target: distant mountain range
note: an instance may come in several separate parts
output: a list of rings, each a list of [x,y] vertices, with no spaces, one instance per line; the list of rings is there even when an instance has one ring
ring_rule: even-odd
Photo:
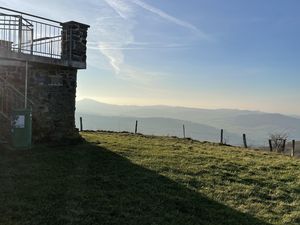
[[[249,144],[256,146],[266,144],[270,133],[279,132],[285,132],[289,134],[290,139],[300,139],[300,118],[278,114],[265,113],[257,111],[238,110],[226,109],[216,109],[218,110],[164,106],[127,106],[107,104],[88,99],[85,99],[77,102],[77,106],[76,117],[83,116],[85,121],[85,128],[88,129],[122,131],[134,131],[134,126],[135,120],[139,120],[139,132],[146,134],[182,136],[182,125],[185,124],[187,136],[200,140],[215,141],[219,141],[220,129],[224,129],[227,142],[231,144],[242,144],[241,137],[243,133],[247,134]]]

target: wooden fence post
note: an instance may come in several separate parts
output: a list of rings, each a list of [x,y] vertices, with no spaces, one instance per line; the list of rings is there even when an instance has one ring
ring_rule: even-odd
[[[80,130],[82,133],[83,129],[83,120],[81,116],[80,118]]]
[[[293,139],[292,144],[291,157],[294,157],[295,155],[295,139],[294,141]]]
[[[186,138],[185,125],[183,125],[183,137]]]
[[[274,151],[273,150],[272,144],[272,140],[270,138],[269,140],[269,144],[270,152]]]
[[[243,138],[244,148],[248,148],[247,143],[246,134],[243,134]]]
[[[136,119],[135,128],[135,134],[137,134],[138,130],[138,121]]]
[[[220,143],[223,144],[224,143],[223,138],[224,134],[224,130],[222,129],[221,128],[221,132]]]
[[[286,139],[283,140],[282,153],[286,152],[285,151],[286,143]]]

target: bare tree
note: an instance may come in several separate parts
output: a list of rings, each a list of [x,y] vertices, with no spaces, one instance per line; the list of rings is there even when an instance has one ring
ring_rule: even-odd
[[[288,134],[284,132],[280,133],[274,133],[270,134],[270,136],[269,137],[272,145],[272,149],[277,152],[279,153],[283,153],[285,150],[285,148],[286,142],[288,138]]]

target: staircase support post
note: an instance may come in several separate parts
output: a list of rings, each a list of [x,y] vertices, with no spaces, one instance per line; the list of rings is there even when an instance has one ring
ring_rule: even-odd
[[[28,89],[28,61],[26,61],[25,64],[26,64],[25,67],[26,72],[25,73],[25,95],[24,99],[26,100],[24,100],[25,104],[25,109],[27,109],[27,103],[28,105],[27,101]]]

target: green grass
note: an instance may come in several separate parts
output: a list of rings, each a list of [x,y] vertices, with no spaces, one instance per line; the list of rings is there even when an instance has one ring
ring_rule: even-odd
[[[30,151],[0,151],[0,224],[10,225],[61,224],[127,224],[140,225],[194,224],[215,225],[228,224],[232,225],[249,224],[300,224],[300,160],[276,154],[272,154],[232,147],[219,146],[218,144],[204,143],[183,139],[125,134],[85,132],[81,134],[88,142],[79,146],[61,147],[37,147]]]

